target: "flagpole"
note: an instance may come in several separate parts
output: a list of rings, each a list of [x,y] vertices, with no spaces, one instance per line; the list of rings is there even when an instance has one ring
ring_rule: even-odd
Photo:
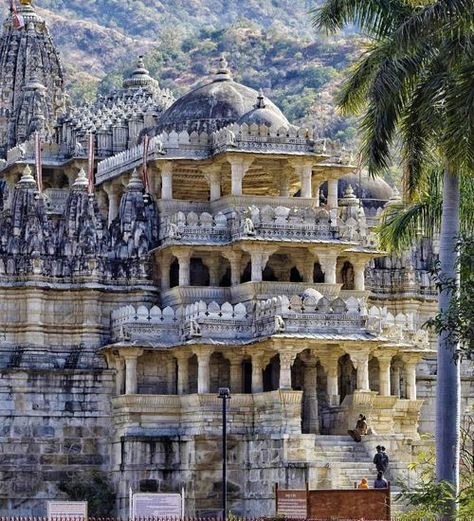
[[[150,193],[149,188],[149,183],[147,163],[148,157],[149,145],[150,139],[149,141],[149,136],[147,134],[144,136],[143,147],[143,162],[142,166],[143,180],[145,190],[145,194],[149,194]]]
[[[89,134],[88,153],[88,190],[89,194],[93,194],[95,187],[94,169],[95,163],[95,152],[94,139],[94,135],[92,132]]]
[[[41,145],[40,135],[38,131],[35,131],[35,164],[37,183],[38,192],[41,194],[43,191],[42,166]]]

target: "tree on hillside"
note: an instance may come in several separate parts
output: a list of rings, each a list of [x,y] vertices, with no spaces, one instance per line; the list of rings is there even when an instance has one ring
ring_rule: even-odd
[[[388,167],[391,146],[396,135],[401,139],[407,196],[413,194],[428,169],[443,168],[443,193],[440,241],[440,278],[455,283],[441,286],[439,297],[440,314],[444,316],[448,312],[452,299],[458,298],[459,280],[456,245],[459,233],[460,176],[472,174],[474,166],[474,0],[426,0],[422,2],[410,0],[326,0],[322,7],[315,10],[315,26],[334,32],[353,22],[372,42],[353,70],[340,95],[339,104],[345,113],[362,113],[361,129],[363,136],[362,154],[371,173],[378,173]],[[449,483],[457,495],[459,481],[460,370],[456,355],[459,347],[455,338],[444,330],[438,337],[436,404],[436,476],[438,481]],[[447,518],[455,518],[456,504],[452,502],[445,513]]]

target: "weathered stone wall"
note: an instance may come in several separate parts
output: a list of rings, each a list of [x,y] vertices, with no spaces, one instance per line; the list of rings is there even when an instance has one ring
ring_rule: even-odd
[[[208,435],[194,436],[127,436],[114,444],[114,457],[120,458],[114,462],[114,480],[119,491],[117,503],[118,514],[124,516],[128,515],[129,486],[135,491],[162,492],[180,492],[184,486],[186,498],[186,514],[191,515],[218,515],[221,509],[222,457],[221,437]],[[237,515],[263,515],[274,511],[274,484],[277,482],[295,487],[303,486],[307,477],[307,465],[289,465],[285,462],[284,437],[231,435],[228,440],[228,490],[229,510]]]
[[[0,515],[46,515],[46,500],[66,497],[57,489],[61,482],[73,480],[77,472],[95,469],[107,469],[110,462],[110,397],[113,386],[113,372],[104,369],[74,370],[63,369],[51,370],[29,370],[5,368],[0,370]]]

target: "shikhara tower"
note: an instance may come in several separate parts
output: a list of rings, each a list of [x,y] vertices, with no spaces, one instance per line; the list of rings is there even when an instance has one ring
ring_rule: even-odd
[[[383,180],[358,182],[351,156],[335,143],[315,140],[309,130],[295,127],[265,95],[234,81],[225,58],[207,81],[176,101],[151,78],[141,58],[120,89],[83,107],[67,107],[60,62],[46,27],[26,0],[18,8],[26,23],[17,30],[7,18],[1,42],[0,190],[0,474],[0,514],[45,514],[45,499],[64,498],[67,487],[99,470],[116,494],[115,514],[128,514],[128,491],[187,490],[187,514],[216,513],[220,504],[220,413],[217,387],[231,387],[229,460],[230,508],[236,514],[257,515],[273,511],[272,485],[324,487],[352,486],[353,480],[372,474],[371,453],[381,436],[392,458],[390,479],[404,476],[421,443],[419,431],[432,431],[435,369],[428,334],[420,327],[436,309],[436,294],[428,273],[437,246],[426,240],[402,258],[387,258],[378,250],[373,230],[382,207],[398,197]],[[38,130],[43,138],[43,193],[37,193],[31,132]],[[379,437],[369,436],[357,447],[346,434],[362,411]],[[92,133],[98,162],[95,194],[87,193],[87,141]],[[151,138],[146,160],[150,189],[145,193],[142,174],[145,135]],[[474,393],[471,377],[464,379],[465,411],[471,406]]]
[[[64,90],[64,74],[60,59],[44,20],[36,13],[29,0],[21,0],[20,5],[16,8],[22,27],[15,27],[13,12],[5,21],[0,42],[0,144],[0,151],[2,155],[9,149],[27,140],[35,131],[39,131],[45,139],[52,139],[58,118],[66,109],[66,96]]]

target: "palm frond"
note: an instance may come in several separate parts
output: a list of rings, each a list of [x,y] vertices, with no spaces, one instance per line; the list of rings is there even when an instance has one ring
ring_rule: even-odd
[[[443,173],[439,170],[433,170],[424,176],[419,185],[418,190],[413,196],[413,200],[409,204],[400,203],[388,205],[382,213],[380,223],[377,229],[380,245],[386,251],[400,252],[410,247],[420,236],[431,237],[439,233],[441,224],[442,212],[443,184]],[[474,177],[467,175],[461,175],[461,206],[460,210],[461,228],[462,233],[471,235],[474,228]]]
[[[316,28],[325,30],[328,32],[334,32],[349,24],[353,23],[359,27],[361,31],[365,32],[370,35],[380,38],[388,34],[396,28],[400,23],[412,13],[413,9],[408,3],[401,0],[327,0],[323,6],[312,10],[313,16],[313,24]]]
[[[472,0],[438,0],[435,2],[431,2],[425,6],[421,5],[414,8],[410,16],[405,18],[394,31],[392,37],[394,42],[401,53],[404,54],[417,46],[421,42],[429,40],[442,41],[447,37],[455,35],[462,36],[464,29],[471,27],[474,22],[474,12]]]
[[[421,53],[400,59],[392,57],[386,57],[377,70],[368,93],[368,108],[361,121],[362,137],[362,156],[371,175],[376,175],[389,166],[390,154],[390,148],[397,128],[401,119],[404,115],[412,93],[414,80],[420,72],[420,68],[423,63],[424,57]]]

